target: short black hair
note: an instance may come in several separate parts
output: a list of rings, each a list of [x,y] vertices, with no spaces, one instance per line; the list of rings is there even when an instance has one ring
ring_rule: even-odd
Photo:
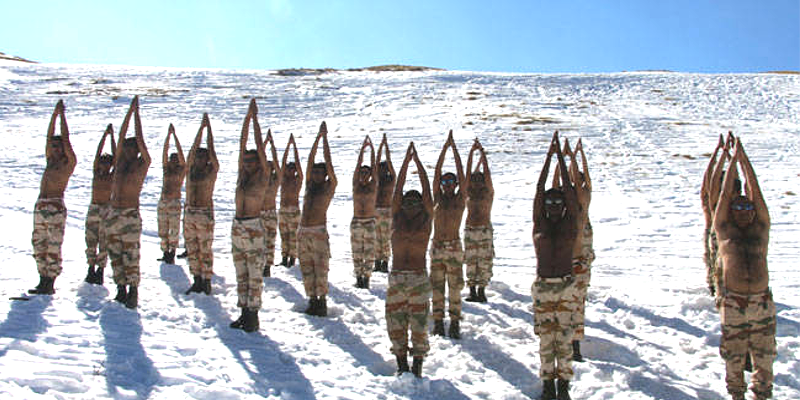
[[[324,169],[327,171],[326,163],[323,162],[313,163],[312,169],[317,169],[319,168]]]
[[[560,188],[556,188],[554,187],[544,192],[544,196],[546,197],[557,196],[562,197],[564,196],[564,192]]]

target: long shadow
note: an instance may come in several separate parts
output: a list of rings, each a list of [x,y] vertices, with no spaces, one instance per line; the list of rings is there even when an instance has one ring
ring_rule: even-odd
[[[471,398],[467,396],[457,388],[449,381],[442,379],[431,380],[424,377],[420,379],[411,376],[411,374],[407,373],[395,381],[390,382],[388,388],[390,392],[403,398],[414,399],[430,399],[467,400]]]
[[[104,346],[106,357],[104,364],[107,389],[109,394],[115,398],[125,397],[125,393],[120,393],[119,388],[135,391],[138,398],[147,398],[161,379],[160,375],[147,355],[141,343],[142,327],[140,317],[137,312],[126,309],[122,304],[113,303],[106,303],[100,312],[100,324],[104,340]]]
[[[31,296],[29,301],[24,301],[18,300],[13,302],[5,320],[0,325],[0,337],[4,337],[28,341],[35,342],[39,334],[47,330],[48,324],[42,315],[44,311],[52,302],[52,296]],[[4,356],[9,348],[5,348],[0,351],[0,357]]]
[[[646,342],[660,350],[672,354],[673,352],[670,348],[641,338],[628,332],[624,331],[612,326],[605,321],[595,322],[586,318],[584,326],[603,331],[617,337],[624,339],[631,339],[642,342]]]
[[[648,371],[652,373],[648,368],[643,371],[633,371],[625,369],[613,363],[598,363],[598,367],[607,373],[619,372],[625,375],[630,375],[627,379],[630,389],[644,394],[651,398],[658,399],[681,400],[693,400],[699,398],[716,398],[720,396],[717,393],[706,389],[698,388],[691,388],[697,392],[697,396],[691,395],[664,382],[643,375],[643,372]],[[654,373],[653,375],[660,375]]]
[[[528,367],[506,354],[501,347],[482,336],[476,339],[470,338],[462,338],[461,348],[472,355],[474,359],[482,363],[485,367],[494,371],[506,381],[528,397],[533,398],[537,394],[538,390],[536,390],[537,384],[540,380]]]
[[[704,330],[696,327],[678,318],[668,318],[657,315],[649,310],[640,307],[630,306],[612,297],[610,297],[604,302],[605,306],[613,310],[620,309],[624,309],[628,310],[635,315],[648,319],[653,326],[662,326],[678,330],[690,335],[700,338],[705,338],[708,333]]]
[[[185,289],[182,282],[187,282],[188,278],[182,268],[161,264],[161,276],[170,288],[173,296],[177,299],[181,296],[193,300],[196,307],[204,312],[209,323],[213,325],[218,337],[253,381],[255,393],[263,397],[280,397],[310,399],[316,399],[311,382],[305,377],[292,356],[283,352],[278,344],[260,333],[246,333],[240,330],[232,329],[227,325],[232,319],[223,308],[219,300],[215,296],[193,295],[188,297],[181,294]]]
[[[795,337],[800,335],[800,322],[785,317],[777,316],[776,319],[776,337]]]

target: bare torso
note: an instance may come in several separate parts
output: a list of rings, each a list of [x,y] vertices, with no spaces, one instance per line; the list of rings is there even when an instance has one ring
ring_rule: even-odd
[[[353,195],[354,217],[357,218],[371,218],[376,216],[376,206],[377,182],[373,181],[365,184],[356,184],[353,188]]]
[[[285,174],[281,182],[280,189],[280,204],[281,208],[290,207],[299,207],[299,193],[302,181],[297,173],[290,176]]]
[[[184,169],[179,165],[167,165],[163,170],[163,183],[162,187],[161,198],[166,200],[181,199],[181,189],[183,185],[184,176]]]
[[[104,205],[110,202],[114,174],[110,171],[106,172],[95,170],[93,175],[92,186],[92,197],[91,204]]]
[[[719,247],[718,255],[721,259],[722,267],[723,281],[726,289],[743,294],[755,294],[762,293],[767,290],[769,278],[767,264],[767,255],[769,236],[769,226],[761,222],[755,222],[746,228],[741,229],[732,223],[723,224],[717,232]]]
[[[264,198],[266,194],[267,179],[264,172],[259,169],[258,172],[251,174],[240,172],[243,176],[240,176],[237,184],[235,197],[236,209],[236,218],[250,218],[260,216],[264,203]]]
[[[376,208],[390,208],[395,184],[395,178],[390,181],[386,182],[379,180],[376,198]]]
[[[47,164],[42,176],[40,187],[39,199],[44,199],[63,198],[66,187],[70,177],[74,170],[75,166],[70,164],[65,157],[60,160],[56,161],[47,160]]]
[[[301,226],[309,227],[314,226],[326,225],[327,219],[327,211],[334,194],[335,187],[331,181],[326,181],[320,185],[316,190],[311,182],[306,186],[301,219]]]
[[[202,208],[213,208],[213,193],[217,175],[217,171],[211,163],[208,163],[203,166],[189,168],[187,183],[187,205],[191,207]]]
[[[537,258],[537,275],[544,278],[563,277],[572,273],[572,267],[573,249],[578,237],[578,221],[567,216],[555,222],[545,218],[534,228],[533,240]]]
[[[459,230],[465,207],[465,202],[460,191],[451,197],[443,193],[435,206],[434,215],[434,241],[447,241],[459,239]]]
[[[129,208],[139,208],[139,198],[143,183],[146,176],[148,165],[140,157],[131,161],[120,161],[114,172],[114,178],[112,184],[111,201],[111,205],[116,208],[122,209]]]
[[[276,199],[278,190],[280,186],[280,179],[278,175],[274,173],[271,173],[265,184],[265,195],[263,205],[263,210],[276,210]]]
[[[431,218],[424,213],[421,213],[419,219],[410,221],[406,218],[402,218],[402,211],[396,214],[393,219],[393,229],[391,238],[392,254],[392,272],[417,272],[422,273],[426,272],[426,255],[428,246],[428,242],[431,234]]]
[[[488,188],[484,187],[479,190],[470,190],[470,194],[467,199],[467,213],[466,226],[473,227],[478,227],[485,226],[491,223],[491,211],[493,200],[493,193],[490,192]]]

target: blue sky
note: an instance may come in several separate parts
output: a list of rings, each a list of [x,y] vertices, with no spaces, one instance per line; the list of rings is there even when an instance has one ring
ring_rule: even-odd
[[[387,64],[423,65],[455,70],[521,72],[607,72],[654,69],[694,72],[753,72],[800,69],[800,0],[679,0],[449,1],[383,1],[197,0],[78,1],[0,0],[0,51],[43,62],[140,65],[149,66],[269,69],[298,67],[315,68],[345,68]]]

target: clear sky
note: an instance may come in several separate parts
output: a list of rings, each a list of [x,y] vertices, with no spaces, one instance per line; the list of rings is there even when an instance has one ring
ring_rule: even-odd
[[[299,67],[314,68],[347,68],[386,64],[422,65],[457,70],[519,72],[607,72],[654,69],[694,72],[753,72],[800,69],[800,0],[550,0],[546,1],[398,0],[339,1],[335,0],[194,0],[74,1],[0,0],[0,51],[41,62],[142,65],[147,66],[271,69]]]

